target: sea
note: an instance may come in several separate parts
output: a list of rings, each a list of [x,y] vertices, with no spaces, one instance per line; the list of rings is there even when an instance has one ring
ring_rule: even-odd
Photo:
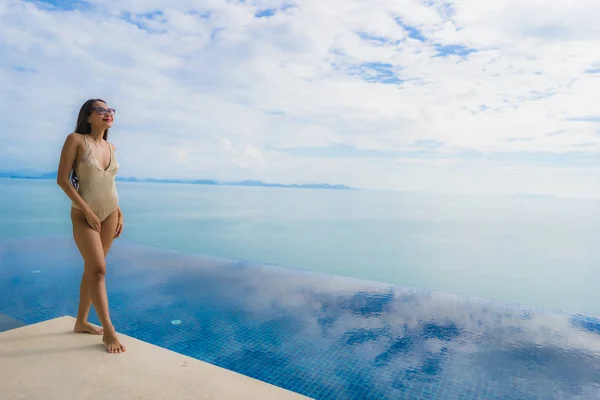
[[[524,196],[460,195],[379,191],[283,188],[161,183],[117,182],[117,188],[125,222],[123,234],[115,243],[133,243],[193,253],[268,264],[415,287],[421,289],[454,293],[567,312],[600,315],[600,200]],[[54,180],[0,178],[0,238],[71,236],[70,201]]]

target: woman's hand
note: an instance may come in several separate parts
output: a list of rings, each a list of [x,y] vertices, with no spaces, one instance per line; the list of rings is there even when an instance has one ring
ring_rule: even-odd
[[[117,226],[115,236],[115,238],[117,238],[121,235],[123,228],[123,216],[121,212],[119,210],[119,214]]]
[[[85,213],[85,217],[88,223],[91,228],[98,232],[100,232],[101,228],[101,223],[99,219],[93,212],[93,211],[90,210]]]

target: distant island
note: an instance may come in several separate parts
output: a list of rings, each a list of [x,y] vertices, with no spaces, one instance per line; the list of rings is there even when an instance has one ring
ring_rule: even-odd
[[[122,182],[159,183],[191,184],[223,186],[242,186],[265,187],[290,188],[319,189],[346,190],[356,190],[352,188],[341,184],[321,184],[317,183],[299,184],[287,184],[267,183],[260,181],[252,180],[248,180],[232,182],[224,182],[215,180],[199,179],[166,179],[144,178],[122,177],[117,177],[116,180]],[[58,173],[54,172],[43,173],[27,170],[19,170],[15,171],[0,171],[0,178],[24,179],[43,180],[56,179]]]

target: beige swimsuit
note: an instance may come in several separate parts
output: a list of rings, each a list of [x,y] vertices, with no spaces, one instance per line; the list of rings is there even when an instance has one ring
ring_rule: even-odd
[[[101,221],[103,221],[117,209],[118,205],[118,196],[115,183],[115,179],[119,166],[114,154],[113,148],[109,142],[110,154],[110,161],[108,167],[104,171],[100,166],[88,142],[86,135],[84,133],[85,149],[81,159],[76,166],[76,171],[79,182],[78,192],[83,199]],[[72,202],[72,208],[80,209],[76,203]]]

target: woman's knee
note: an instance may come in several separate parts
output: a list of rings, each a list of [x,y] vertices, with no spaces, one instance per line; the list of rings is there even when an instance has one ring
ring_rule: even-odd
[[[106,264],[104,260],[97,260],[99,261],[95,261],[86,263],[85,268],[86,273],[97,278],[104,278],[104,277],[106,273]]]

